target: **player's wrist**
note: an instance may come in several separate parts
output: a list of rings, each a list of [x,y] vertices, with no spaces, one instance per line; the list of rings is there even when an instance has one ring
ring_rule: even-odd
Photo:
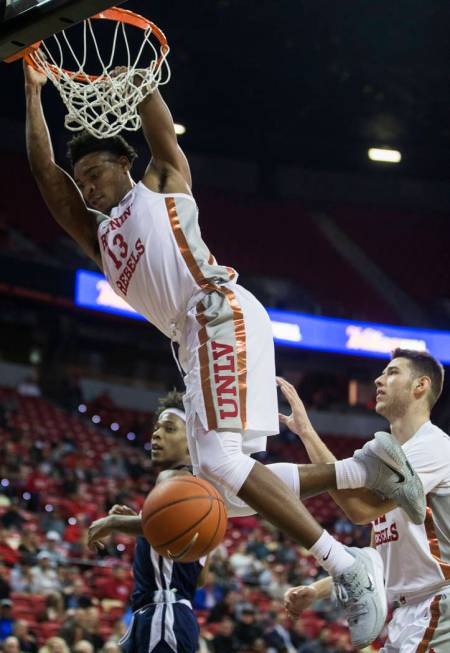
[[[314,429],[310,423],[309,424],[305,424],[298,428],[297,431],[298,436],[304,441],[306,440],[309,441],[314,439],[317,435]]]
[[[42,88],[43,85],[27,81],[25,84],[25,92],[27,96],[28,99],[40,99]]]

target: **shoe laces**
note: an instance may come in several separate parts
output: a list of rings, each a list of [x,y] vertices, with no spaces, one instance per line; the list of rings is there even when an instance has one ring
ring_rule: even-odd
[[[345,610],[347,619],[351,623],[356,623],[360,617],[368,613],[368,606],[366,601],[360,601],[364,589],[358,574],[355,573],[350,575],[342,576],[341,577],[340,581],[335,583],[336,595],[339,602]]]

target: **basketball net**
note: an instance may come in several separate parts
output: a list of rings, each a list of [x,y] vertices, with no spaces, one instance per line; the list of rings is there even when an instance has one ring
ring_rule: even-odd
[[[122,9],[112,8],[84,21],[82,27],[81,52],[77,53],[69,39],[69,30],[63,31],[29,48],[24,57],[28,63],[45,74],[57,89],[67,109],[65,125],[68,130],[77,131],[84,129],[97,138],[104,138],[116,135],[123,130],[136,131],[141,125],[138,107],[145,97],[170,80],[170,69],[166,60],[169,50],[164,34],[152,23],[138,14]],[[114,22],[112,46],[106,55],[102,53],[95,34],[94,24],[97,19],[105,19]],[[136,55],[132,55],[127,29],[131,27],[140,30],[142,41]],[[88,53],[91,58],[94,52],[100,68],[99,74],[91,75],[86,72]],[[126,53],[126,60],[118,71],[115,55],[119,40]],[[64,66],[68,57],[75,65],[73,70],[67,70]]]

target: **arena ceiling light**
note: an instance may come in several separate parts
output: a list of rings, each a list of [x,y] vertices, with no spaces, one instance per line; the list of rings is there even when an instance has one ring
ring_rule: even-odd
[[[397,150],[385,148],[369,148],[368,152],[368,156],[370,160],[378,162],[393,163],[399,163],[402,158],[401,152]]]
[[[175,132],[177,135],[181,135],[185,134],[186,130],[186,129],[185,125],[178,123],[176,123],[174,124]]]

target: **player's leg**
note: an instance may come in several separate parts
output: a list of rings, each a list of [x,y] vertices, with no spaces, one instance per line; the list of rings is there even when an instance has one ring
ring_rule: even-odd
[[[238,494],[239,498],[300,544],[309,549],[320,565],[332,575],[337,589],[344,598],[342,604],[349,623],[353,644],[357,646],[366,646],[379,635],[384,624],[387,610],[383,578],[383,568],[380,556],[374,549],[368,548],[359,550],[345,547],[320,526],[292,490],[268,468],[242,453],[241,434],[230,432],[206,431],[197,424],[196,439],[201,474],[210,479],[219,489],[225,487],[228,492]]]
[[[322,529],[293,491],[268,469],[243,453],[243,432],[248,440],[261,436],[266,428],[269,433],[278,433],[278,418],[272,333],[268,317],[258,302],[245,296],[239,298],[228,288],[222,293],[211,293],[196,306],[195,318],[198,328],[196,335],[197,349],[195,357],[186,368],[188,442],[195,442],[195,453],[200,473],[239,497],[296,541],[309,549],[323,567],[333,576],[349,602],[348,617],[354,645],[366,644],[376,638],[384,623],[386,612],[381,560],[373,550],[367,555],[347,549]],[[181,352],[185,355],[193,350],[192,332],[187,329]],[[358,606],[358,618],[352,622],[355,606]],[[330,484],[333,480],[334,470],[329,468]],[[239,301],[247,304],[245,313]]]

